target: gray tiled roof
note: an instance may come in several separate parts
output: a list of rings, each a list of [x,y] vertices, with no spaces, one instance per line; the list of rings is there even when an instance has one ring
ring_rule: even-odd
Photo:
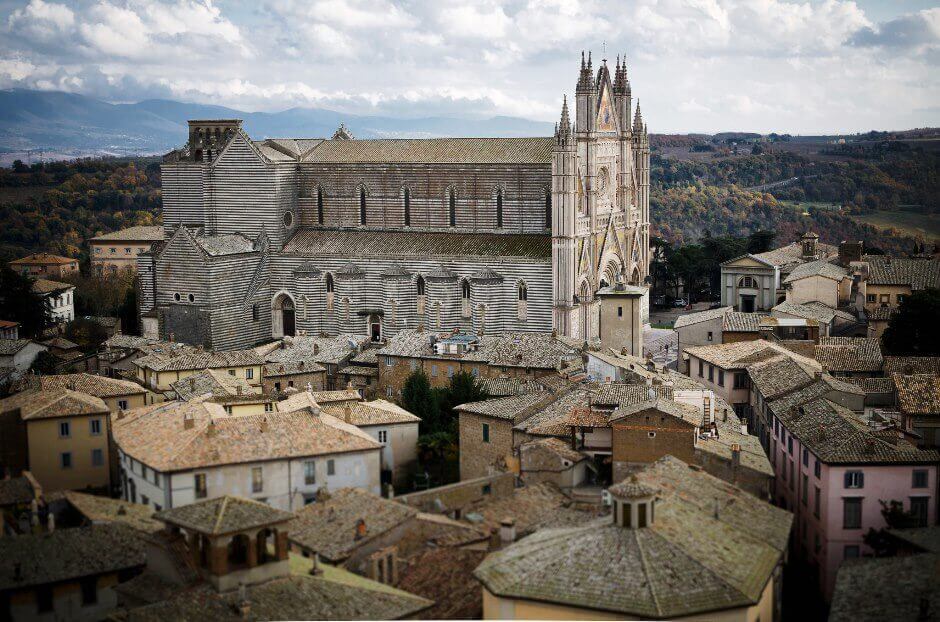
[[[911,375],[895,374],[892,377],[896,386],[898,407],[900,411],[906,414],[927,415],[933,415],[940,418],[940,377],[932,374],[915,374]]]
[[[32,476],[23,475],[18,477],[14,477],[7,479],[0,479],[0,506],[17,505],[24,505],[29,504],[32,500],[37,499],[41,492],[41,488]]]
[[[729,311],[724,317],[722,330],[726,332],[760,332],[760,321],[764,314]]]
[[[358,351],[369,339],[365,335],[345,334],[341,334],[329,337],[313,336],[300,336],[284,339],[282,348],[275,349],[265,355],[265,361],[269,363],[282,363],[306,361],[310,363],[314,362],[322,364],[339,364]]]
[[[377,354],[382,355],[486,362],[491,365],[499,366],[550,369],[557,368],[559,361],[576,358],[578,350],[549,333],[521,332],[509,332],[498,335],[486,335],[479,337],[477,348],[458,355],[440,355],[434,351],[431,341],[432,337],[442,338],[452,337],[452,333],[436,334],[431,332],[408,329],[397,332]]]
[[[72,580],[144,566],[145,562],[144,545],[138,532],[124,525],[116,524],[105,524],[74,528],[58,529],[50,533],[4,536],[0,550],[0,591],[14,590]]]
[[[250,350],[216,351],[190,351],[180,354],[151,354],[135,360],[135,365],[142,368],[146,367],[156,371],[173,371],[215,369],[231,367],[260,365],[265,361],[257,352]]]
[[[62,389],[69,389],[102,398],[146,393],[146,389],[140,385],[130,381],[83,373],[74,374],[50,375],[40,377],[40,389],[47,389],[57,388]]]
[[[913,291],[940,287],[940,261],[932,259],[899,258],[887,256],[867,255],[863,259],[868,262],[870,269],[867,282],[873,285],[909,285]]]
[[[823,305],[818,305],[799,304],[785,301],[772,308],[772,315],[784,314],[806,319],[813,319],[825,324],[831,323],[835,316],[835,310]]]
[[[498,596],[527,599],[642,618],[669,618],[756,605],[786,548],[793,515],[667,455],[638,474],[639,483],[660,490],[652,526],[634,529],[616,526],[610,516],[572,528],[542,530],[490,556],[478,568],[475,575],[487,589]]]
[[[31,339],[0,339],[0,356],[12,356],[24,348],[31,343]]]
[[[210,256],[221,256],[234,254],[247,253],[255,250],[253,242],[242,234],[222,234],[224,235],[200,236],[195,238],[200,247]]]
[[[143,533],[153,533],[161,530],[165,527],[161,522],[153,518],[154,510],[150,506],[117,499],[73,491],[64,491],[64,495],[69,504],[90,523],[121,523]]]
[[[783,283],[789,283],[806,278],[817,276],[823,277],[837,281],[840,281],[849,275],[846,269],[828,260],[818,260],[809,262],[796,266],[784,280]]]
[[[41,294],[49,294],[57,291],[69,289],[75,289],[73,284],[38,278],[33,281],[32,290],[33,292]]]
[[[463,404],[456,407],[458,411],[474,414],[516,421],[519,416],[528,409],[550,401],[553,396],[550,392],[541,391],[532,393],[493,398],[482,401]]]
[[[393,500],[385,499],[370,492],[355,488],[344,488],[331,492],[327,500],[307,505],[297,511],[289,526],[288,539],[306,549],[317,552],[322,558],[332,563],[339,563],[348,558],[355,550],[394,528],[417,516],[418,510]],[[357,525],[361,519],[365,524],[365,537],[357,536]]]
[[[93,238],[89,241],[141,241],[145,242],[150,241],[158,241],[164,239],[164,228],[159,225],[155,226],[135,226],[97,236]]]
[[[23,420],[30,420],[89,415],[94,414],[106,414],[110,412],[107,404],[98,397],[71,390],[58,388],[41,389],[32,389],[15,394],[0,401],[0,413],[12,411],[18,409]]]
[[[786,272],[796,265],[804,263],[802,256],[802,247],[801,243],[797,241],[785,246],[762,253],[753,256],[768,262],[781,268],[781,271]],[[822,259],[837,254],[838,248],[832,245],[819,242],[817,244],[817,251]]]
[[[733,309],[733,307],[728,306],[698,312],[681,315],[677,318],[674,324],[675,329],[722,317],[727,313]]]
[[[208,535],[223,535],[283,523],[293,518],[291,513],[274,508],[264,503],[248,499],[227,495],[219,498],[205,500],[155,513],[154,519],[189,530]]]
[[[934,525],[933,526],[916,528],[891,528],[887,530],[889,534],[926,552],[936,553],[940,553],[940,526]]]
[[[353,575],[347,571],[323,565],[323,575],[299,574],[249,586],[245,594],[250,604],[250,620],[382,620],[420,617],[421,612],[433,605],[432,601]],[[120,611],[112,615],[114,619],[129,622],[199,621],[204,620],[235,622],[245,620],[240,611],[237,590],[220,593],[206,583],[193,589],[179,590],[174,598],[138,608]]]
[[[935,616],[934,612],[940,609],[940,554],[918,554],[907,556],[867,559],[850,560],[842,564],[837,575],[829,617],[829,622],[881,622],[887,620],[924,620]]]
[[[883,368],[886,377],[895,373],[910,374],[917,374],[928,373],[936,375],[940,375],[940,357],[915,357],[893,356],[885,356]]]
[[[447,163],[550,164],[554,140],[550,137],[532,138],[465,138],[409,139],[341,140],[325,140],[303,158],[303,162],[332,163]]]
[[[815,359],[828,371],[877,371],[882,368],[883,360],[881,351],[880,342],[877,338],[851,337],[823,337],[815,349]]]
[[[403,231],[362,230],[299,229],[284,246],[283,253],[291,255],[334,255],[346,257],[380,256],[385,257],[515,257],[545,260],[551,257],[551,239],[549,235],[529,234],[462,233]]]
[[[905,441],[892,437],[876,434],[849,410],[825,399],[818,398],[783,410],[771,403],[771,410],[792,435],[796,437],[826,464],[924,464],[940,460],[940,455],[936,451],[919,449]]]
[[[245,380],[224,372],[212,369],[207,369],[176,381],[170,385],[180,400],[187,401],[208,394],[218,397],[239,395],[239,389],[242,395],[249,395],[254,393],[254,388]]]

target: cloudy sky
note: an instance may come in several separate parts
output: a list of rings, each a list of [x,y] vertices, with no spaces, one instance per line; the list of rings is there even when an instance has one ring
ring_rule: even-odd
[[[552,121],[557,118],[562,95],[573,93],[582,49],[593,49],[595,61],[625,53],[633,89],[653,133],[738,130],[809,133],[940,126],[940,10],[936,2],[917,0],[817,0],[797,2],[778,0],[478,0],[473,2],[389,0],[169,0],[163,3],[138,0],[0,0],[0,86],[71,91],[114,101],[134,101],[154,97],[226,105],[245,110],[280,110],[295,106],[322,107],[355,113],[400,116],[447,115],[508,115]]]

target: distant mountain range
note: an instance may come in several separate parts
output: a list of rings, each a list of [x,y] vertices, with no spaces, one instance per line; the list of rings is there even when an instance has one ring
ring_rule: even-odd
[[[0,153],[43,150],[47,153],[85,155],[100,153],[162,153],[186,143],[188,119],[237,118],[244,120],[244,129],[255,139],[274,137],[330,137],[341,122],[358,138],[416,137],[421,138],[452,136],[481,137],[549,136],[553,130],[552,124],[505,116],[477,119],[450,117],[429,117],[410,119],[376,116],[362,116],[315,108],[292,108],[278,113],[246,112],[225,107],[164,100],[147,100],[132,104],[112,104],[90,97],[62,92],[11,89],[0,91]]]

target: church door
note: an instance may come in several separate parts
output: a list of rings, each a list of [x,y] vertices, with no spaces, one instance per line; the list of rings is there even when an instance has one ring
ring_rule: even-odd
[[[282,323],[284,336],[295,336],[295,310],[292,308],[286,308],[282,310]]]

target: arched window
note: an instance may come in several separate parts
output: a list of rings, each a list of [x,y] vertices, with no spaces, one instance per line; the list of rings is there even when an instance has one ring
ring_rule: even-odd
[[[364,188],[360,188],[359,195],[359,217],[360,225],[365,225],[367,221],[366,214],[366,192]]]
[[[426,297],[426,284],[422,275],[418,275],[416,282],[417,302],[417,312],[419,315],[423,315],[425,311]]]
[[[456,195],[455,191],[452,187],[448,192],[449,212],[449,226],[454,227],[456,226]]]
[[[469,280],[465,279],[461,281],[461,313],[462,317],[467,318],[471,317],[471,288]]]
[[[405,187],[403,196],[404,210],[404,226],[410,226],[410,189],[407,187]]]
[[[426,296],[426,285],[423,276],[419,275],[417,278],[416,282],[417,296]]]
[[[524,281],[520,281],[517,288],[517,294],[518,298],[517,305],[517,317],[521,320],[525,320],[527,316],[527,286]]]
[[[325,284],[327,293],[334,293],[334,281],[333,277],[331,273],[326,274]]]
[[[744,276],[740,279],[738,284],[739,288],[748,288],[755,289],[757,288],[757,284],[754,278],[750,276]]]
[[[545,190],[545,218],[546,228],[551,228],[552,224],[552,198],[550,190]]]
[[[324,224],[324,210],[323,193],[322,188],[318,187],[317,190],[317,210],[318,224]]]
[[[496,192],[496,217],[497,221],[496,225],[498,229],[503,227],[503,195],[502,190],[500,187]]]

